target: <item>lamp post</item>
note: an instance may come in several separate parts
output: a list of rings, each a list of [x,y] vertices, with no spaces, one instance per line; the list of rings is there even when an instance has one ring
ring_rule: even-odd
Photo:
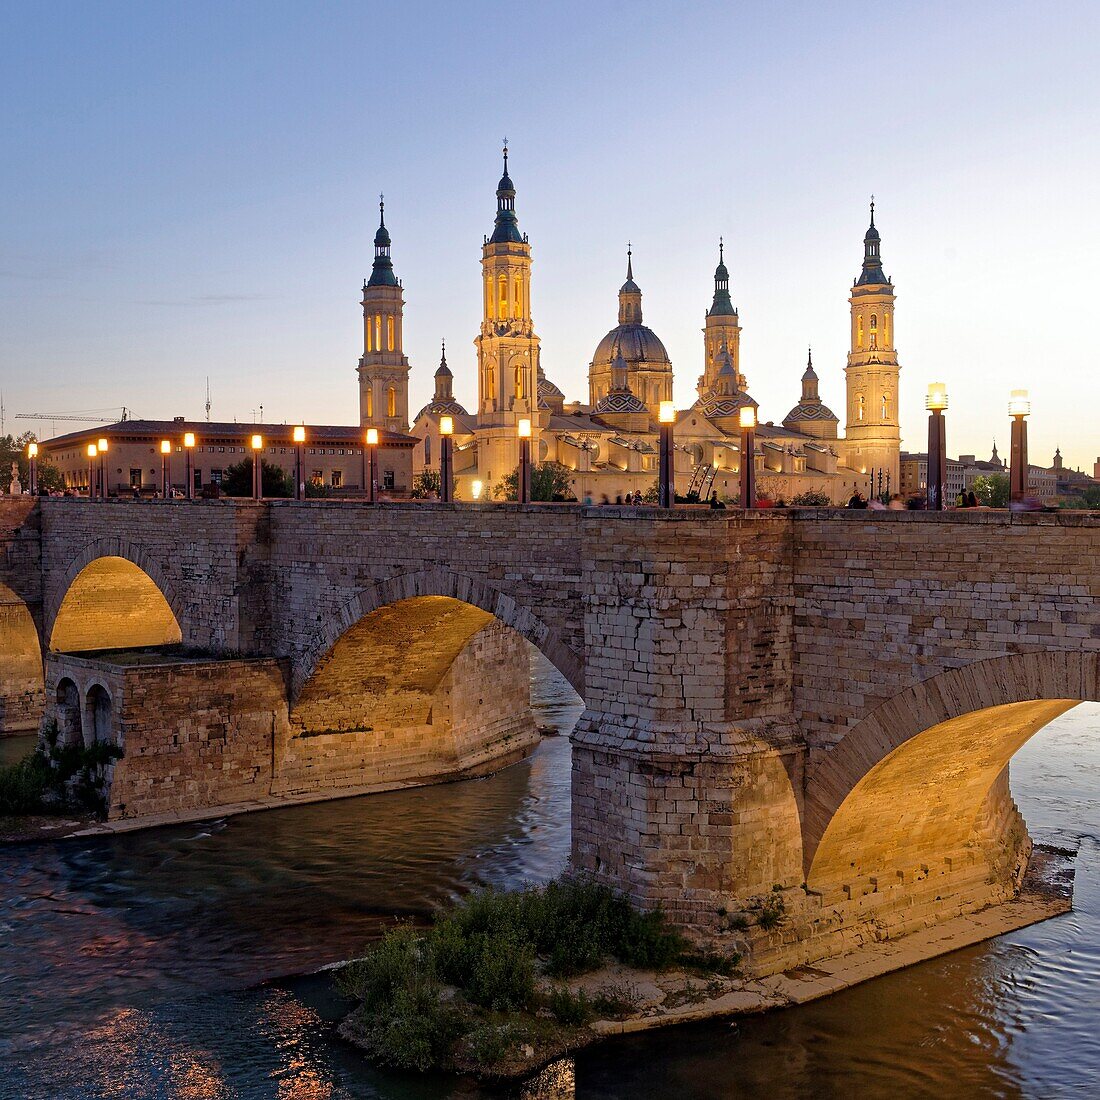
[[[1026,418],[1031,410],[1027,389],[1011,390],[1009,406],[1009,412],[1013,419],[1011,427],[1010,462],[1010,500],[1018,500],[1027,495],[1029,491],[1029,476],[1027,446],[1027,431]]]
[[[302,500],[305,495],[303,476],[303,447],[305,440],[305,426],[296,426],[293,430],[293,441],[295,445],[295,499]]]
[[[37,480],[37,467],[38,443],[33,441],[28,444],[27,450],[29,467],[29,490],[32,496],[36,496],[38,491]]]
[[[88,459],[88,495],[90,501],[96,499],[96,467],[98,459],[98,450],[95,443],[88,443],[86,452]]]
[[[532,427],[530,418],[520,418],[517,427],[519,439],[519,464],[517,484],[517,499],[519,504],[527,504],[531,502],[531,478],[530,445]]]
[[[183,438],[183,444],[185,456],[185,482],[186,500],[194,500],[194,481],[192,452],[196,442],[195,434],[191,432],[186,432]]]
[[[944,412],[948,406],[948,398],[945,383],[931,383],[928,387],[926,399],[926,407],[929,411],[927,465],[927,506],[929,510],[943,510],[947,475],[946,437]]]
[[[673,459],[673,424],[675,417],[675,409],[673,401],[660,401],[658,410],[659,432],[659,469],[658,473],[659,507],[670,508],[675,505],[675,497]]]
[[[162,458],[162,498],[168,500],[171,496],[171,470],[170,468],[172,445],[170,440],[165,439],[160,442],[160,451]]]
[[[366,432],[366,449],[367,455],[366,470],[368,486],[368,498],[370,503],[375,503],[377,490],[377,449],[379,441],[378,428],[368,428]]]
[[[756,411],[753,406],[747,405],[740,408],[740,445],[741,449],[740,466],[740,503],[742,508],[748,509],[755,508],[756,503],[755,472],[755,441]]]
[[[107,462],[107,456],[109,448],[109,443],[108,439],[104,437],[99,437],[97,444],[97,450],[99,459],[100,497],[105,500],[108,499],[110,494],[108,485],[109,473]]]
[[[251,448],[253,453],[252,474],[254,500],[261,500],[263,496],[262,485],[262,460],[263,438],[258,434],[252,434],[251,439]]]
[[[444,415],[440,417],[439,425],[440,439],[440,501],[448,503],[453,501],[452,488],[452,452],[453,420],[451,416]]]

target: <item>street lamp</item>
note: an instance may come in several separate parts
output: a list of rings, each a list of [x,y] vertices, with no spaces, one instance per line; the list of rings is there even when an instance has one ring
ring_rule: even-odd
[[[1010,500],[1018,500],[1027,495],[1029,491],[1029,476],[1027,446],[1027,432],[1026,417],[1030,414],[1031,406],[1027,389],[1011,390],[1009,405],[1009,412],[1013,419],[1011,427],[1010,462]]]
[[[376,499],[377,473],[377,462],[376,455],[379,438],[378,428],[368,428],[366,432],[366,448],[367,460],[365,464],[368,484],[368,498],[370,503],[374,503]]]
[[[519,439],[519,465],[517,487],[517,499],[520,504],[530,504],[531,489],[530,445],[532,426],[530,418],[520,418],[517,427]]]
[[[88,495],[90,500],[96,499],[96,468],[98,456],[98,450],[95,443],[89,443],[86,451],[89,463],[88,472]]]
[[[673,401],[660,401],[658,410],[659,432],[659,475],[658,479],[659,497],[659,506],[663,508],[672,508],[675,503],[673,460],[673,424],[675,417],[675,409]]]
[[[926,407],[929,411],[927,465],[927,505],[930,510],[943,510],[947,475],[946,437],[944,412],[948,406],[948,398],[945,383],[931,383],[928,387],[926,399]]]
[[[253,454],[253,500],[261,500],[263,496],[262,487],[262,460],[263,438],[258,434],[252,434],[251,439],[251,447]]]
[[[474,480],[471,484],[471,492],[475,502],[479,500],[483,490],[483,483],[479,480]]]
[[[305,496],[303,477],[303,447],[305,440],[305,426],[296,426],[293,430],[293,441],[295,445],[296,458],[295,463],[295,499],[300,500]]]
[[[448,503],[453,501],[452,486],[452,454],[453,418],[448,415],[442,415],[439,422],[440,442],[440,501]]]
[[[750,405],[741,406],[739,417],[741,433],[740,438],[741,455],[740,460],[740,503],[742,508],[749,509],[756,507],[755,471],[755,443],[756,409]]]
[[[36,496],[38,491],[37,482],[37,467],[38,443],[33,441],[28,444],[27,452],[29,467],[29,489],[32,496]]]
[[[101,499],[107,499],[109,495],[108,481],[109,473],[107,463],[107,455],[109,447],[108,439],[104,437],[99,437],[97,445],[97,449],[99,456],[100,482]]]
[[[170,499],[171,495],[171,483],[170,460],[172,445],[170,440],[165,439],[160,442],[160,451],[162,458],[162,495],[163,499]]]
[[[196,440],[195,434],[191,432],[186,432],[183,438],[183,444],[185,455],[185,477],[186,499],[194,500],[194,480],[192,452],[195,446]]]

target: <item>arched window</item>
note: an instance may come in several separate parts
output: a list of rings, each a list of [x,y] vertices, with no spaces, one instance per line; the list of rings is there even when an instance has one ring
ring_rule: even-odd
[[[373,333],[373,326],[370,319],[368,318],[366,326],[366,351],[369,353],[374,350]]]
[[[390,386],[386,390],[387,409],[387,417],[395,417],[397,414],[397,406],[396,391],[394,387]]]
[[[495,377],[495,373],[494,368],[490,366],[486,370],[486,396],[489,401],[495,402],[496,398]]]
[[[374,319],[374,343],[376,351],[380,351],[382,347],[381,324],[381,315],[376,315]]]
[[[857,421],[864,421],[864,397],[861,393],[857,398]]]
[[[883,320],[883,335],[884,347],[889,347],[891,338],[890,333],[890,314],[885,314]]]
[[[858,315],[857,320],[857,348],[862,350],[863,346],[864,337],[863,320],[862,315]]]
[[[430,434],[425,436],[424,443],[424,461],[425,465],[430,465],[431,461],[431,438]]]
[[[878,326],[877,319],[877,315],[871,315],[870,322],[870,348],[873,349],[877,348],[877,332]]]
[[[513,286],[514,297],[513,308],[513,316],[518,320],[522,315],[522,282],[520,276],[515,276]]]
[[[507,280],[505,274],[500,274],[498,281],[499,288],[498,293],[499,300],[498,311],[498,317],[505,320],[508,316],[507,299]]]
[[[485,281],[485,311],[487,319],[492,319],[494,315],[493,312],[493,305],[494,305],[491,280],[487,277]]]
[[[387,334],[388,350],[393,352],[395,345],[395,322],[394,317],[391,315],[387,317]]]
[[[515,368],[514,372],[515,376],[515,395],[518,400],[524,398],[524,370],[522,364],[518,364]]]
[[[888,417],[888,396],[884,394],[881,401],[881,419],[885,421]]]
[[[369,419],[373,418],[373,386],[369,383],[366,392],[366,417]]]

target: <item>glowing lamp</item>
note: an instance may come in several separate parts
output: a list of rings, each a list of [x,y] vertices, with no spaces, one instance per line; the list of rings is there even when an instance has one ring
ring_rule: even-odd
[[[528,418],[521,418],[518,422],[518,436],[522,439],[527,439],[531,438],[532,430],[531,420]]]
[[[108,438],[102,437],[98,439],[97,449],[99,453],[106,453],[108,449]]]
[[[38,445],[35,441],[28,444],[28,458],[37,458],[39,451]]]
[[[296,426],[293,430],[293,442],[296,444],[303,444],[305,441],[305,430],[304,426]]]
[[[674,422],[675,418],[675,409],[674,402],[670,401],[660,401],[659,406],[658,420],[661,424],[670,424]]]
[[[1026,389],[1011,390],[1009,405],[1009,414],[1015,417],[1025,417],[1030,414],[1031,408],[1031,404]]]
[[[745,405],[740,408],[739,415],[741,428],[748,429],[755,428],[756,424],[756,411],[754,407],[750,405]]]
[[[195,434],[191,432],[184,433],[183,442],[183,446],[186,448],[193,448],[195,445]]]
[[[163,455],[168,455],[171,453],[172,447],[170,440],[162,440],[160,444],[160,453]]]
[[[471,491],[475,501],[479,499],[483,489],[483,483],[479,480],[474,480],[471,485]]]
[[[97,446],[93,443],[89,443],[87,446],[87,455],[90,459],[96,457],[98,453]]]
[[[453,433],[453,417],[445,415],[440,417],[439,426],[439,431],[442,436],[451,436]]]
[[[926,408],[930,411],[943,411],[947,409],[948,405],[948,397],[945,383],[940,382],[935,382],[928,385],[926,400]]]
[[[378,445],[379,439],[378,429],[374,428],[368,428],[366,432],[366,444],[373,447]]]
[[[262,436],[258,434],[251,435],[251,446],[254,451],[262,450],[263,446],[263,440]]]

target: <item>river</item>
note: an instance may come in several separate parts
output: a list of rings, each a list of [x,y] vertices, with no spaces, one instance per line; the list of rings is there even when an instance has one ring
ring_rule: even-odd
[[[4,1100],[253,1100],[321,1100],[470,1098],[503,1093],[447,1078],[422,1079],[376,1070],[336,1037],[333,1025],[345,1009],[315,969],[356,953],[395,916],[424,916],[433,906],[480,884],[511,886],[554,876],[568,855],[569,731],[581,710],[562,680],[542,665],[534,682],[539,723],[556,730],[528,760],[486,779],[299,807],[152,831],[0,848],[0,1097]],[[1037,838],[1079,849],[1073,913],[886,977],[817,1003],[752,1018],[673,1029],[603,1044],[557,1064],[518,1091],[526,1100],[579,1098],[894,1097],[1066,1097],[1100,1093],[1100,708],[1082,704],[1037,735],[1013,761],[1014,793]]]

